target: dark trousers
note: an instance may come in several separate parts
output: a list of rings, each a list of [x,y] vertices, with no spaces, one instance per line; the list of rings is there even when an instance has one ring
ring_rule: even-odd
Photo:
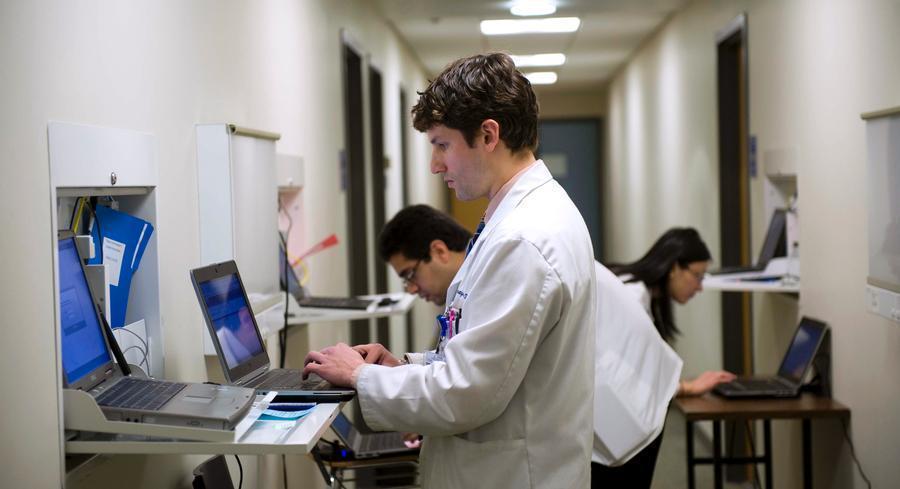
[[[624,464],[616,467],[610,467],[597,463],[591,462],[591,489],[649,489],[651,485],[653,474],[663,435],[662,431],[657,438]]]

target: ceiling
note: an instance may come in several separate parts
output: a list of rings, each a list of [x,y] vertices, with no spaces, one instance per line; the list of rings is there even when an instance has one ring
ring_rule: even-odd
[[[555,17],[578,16],[583,23],[575,33],[487,36],[480,34],[480,20],[517,18],[522,19],[536,17],[515,17],[508,11],[514,1],[470,0],[375,0],[382,14],[396,29],[414,51],[431,76],[437,75],[450,61],[479,52],[501,51],[519,55],[560,52],[568,56],[564,66],[544,68],[526,68],[521,71],[557,71],[559,82],[542,90],[561,90],[601,86],[621,66],[643,41],[673,13],[685,4],[688,0],[557,0]]]

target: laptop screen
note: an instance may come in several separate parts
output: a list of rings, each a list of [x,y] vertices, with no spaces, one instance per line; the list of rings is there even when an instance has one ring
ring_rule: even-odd
[[[98,368],[111,363],[111,358],[101,328],[99,319],[73,238],[67,238],[58,241],[59,266],[61,345],[63,370],[67,387],[71,386]]]
[[[786,211],[782,209],[776,209],[771,217],[768,230],[756,265],[765,267],[771,259],[778,256],[786,256],[786,239],[785,235],[786,229]]]
[[[203,304],[216,335],[229,370],[233,369],[242,363],[251,359],[264,351],[252,314],[252,310],[247,302],[243,289],[237,274],[230,274],[199,283]]]
[[[353,442],[351,439],[351,434],[354,428],[350,422],[343,413],[339,411],[336,417],[332,423],[331,427],[346,445],[350,446]]]
[[[797,383],[802,382],[807,370],[818,350],[826,329],[825,324],[808,318],[803,318],[796,331],[795,335],[778,371],[778,375]]]
[[[288,261],[283,242],[281,242],[279,252],[280,258],[279,280],[283,291],[285,287],[284,281],[285,277],[285,270],[287,270],[287,284],[288,292],[298,300],[302,298],[306,297],[306,292],[300,283],[293,268],[288,265]]]

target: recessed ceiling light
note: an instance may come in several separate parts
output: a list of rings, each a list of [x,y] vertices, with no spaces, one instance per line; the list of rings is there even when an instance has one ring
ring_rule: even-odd
[[[545,54],[522,55],[510,55],[517,67],[555,66],[559,66],[564,64],[566,60],[566,56],[562,53],[543,53]]]
[[[555,13],[556,9],[555,1],[545,0],[519,0],[510,8],[510,12],[514,15],[519,16],[532,16],[549,15]]]
[[[577,31],[580,25],[580,19],[576,17],[557,17],[553,18],[531,19],[515,19],[485,20],[480,23],[481,32],[485,35],[504,35],[538,33],[564,33]]]
[[[551,71],[546,72],[533,72],[524,74],[526,78],[530,81],[532,85],[547,85],[556,83],[558,77],[556,73]]]

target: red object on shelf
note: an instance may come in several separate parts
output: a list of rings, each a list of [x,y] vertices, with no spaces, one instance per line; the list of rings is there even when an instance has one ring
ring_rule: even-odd
[[[298,265],[304,258],[338,244],[338,237],[334,234],[332,234],[303,253],[291,262],[291,266],[294,267]]]

